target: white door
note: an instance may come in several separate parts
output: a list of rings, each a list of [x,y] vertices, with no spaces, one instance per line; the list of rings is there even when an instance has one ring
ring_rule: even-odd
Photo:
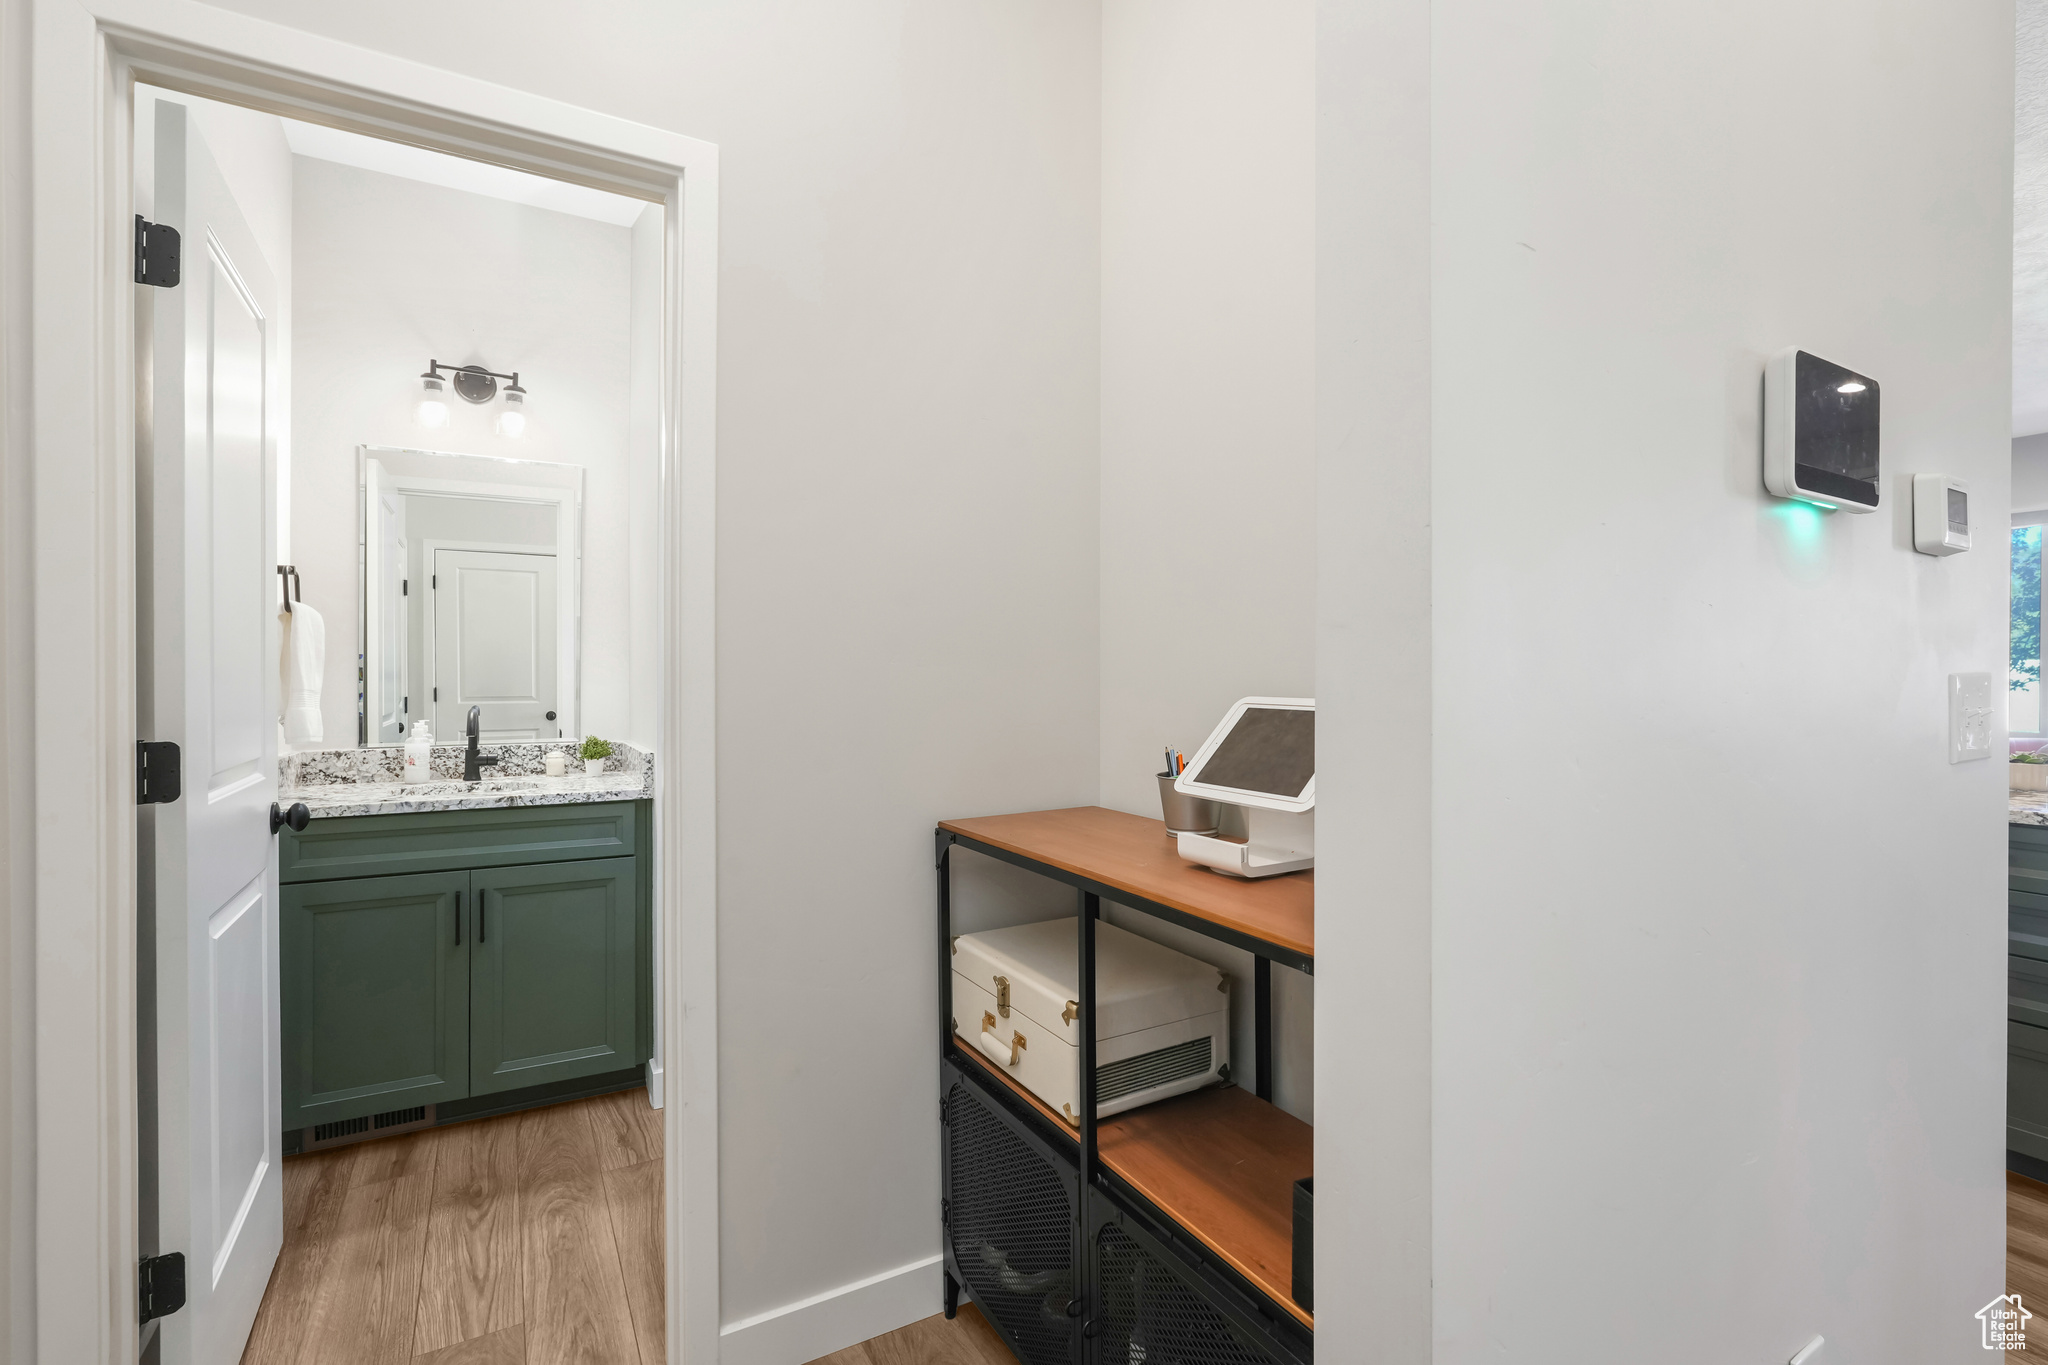
[[[399,744],[405,741],[409,715],[407,648],[410,635],[410,586],[407,577],[406,497],[392,487],[379,461],[366,461],[366,498],[369,511],[370,542],[365,548],[366,583],[365,664],[369,744]]]
[[[436,743],[462,742],[471,705],[478,706],[481,738],[493,741],[556,739],[556,556],[437,548],[432,555],[434,619],[433,725]]]
[[[182,752],[182,793],[174,803],[145,807],[145,905],[154,900],[153,962],[144,965],[155,1002],[142,1065],[155,1093],[158,1246],[185,1254],[188,1306],[158,1323],[165,1365],[217,1365],[239,1359],[282,1241],[276,845],[267,817],[277,789],[278,586],[275,565],[274,444],[266,393],[276,346],[273,280],[204,143],[180,104],[155,104],[151,220],[173,226],[182,237],[182,282],[173,288],[135,288],[152,352],[138,457],[143,736],[176,742]]]

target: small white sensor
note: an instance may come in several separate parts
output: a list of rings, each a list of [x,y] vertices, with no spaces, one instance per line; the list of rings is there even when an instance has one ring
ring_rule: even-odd
[[[1971,549],[1969,490],[1966,482],[1938,475],[1922,474],[1913,476],[1913,540],[1916,551],[1933,556],[1946,556]]]

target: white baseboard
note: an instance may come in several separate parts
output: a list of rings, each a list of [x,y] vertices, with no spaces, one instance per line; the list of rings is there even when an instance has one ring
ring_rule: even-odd
[[[658,1059],[649,1059],[645,1064],[645,1085],[650,1107],[658,1110],[664,1108],[664,1094],[663,1090],[664,1076],[663,1067]]]
[[[942,1311],[941,1255],[936,1253],[924,1259],[722,1327],[719,1365],[801,1365]]]

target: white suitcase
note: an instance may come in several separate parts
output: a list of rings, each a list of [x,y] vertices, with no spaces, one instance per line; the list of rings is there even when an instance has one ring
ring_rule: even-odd
[[[1097,1116],[1111,1115],[1228,1078],[1229,1000],[1227,979],[1216,967],[1099,920],[1096,935]],[[1068,918],[955,937],[953,944],[952,1018],[955,1032],[1076,1126],[1079,1121],[1078,943],[1076,919]]]

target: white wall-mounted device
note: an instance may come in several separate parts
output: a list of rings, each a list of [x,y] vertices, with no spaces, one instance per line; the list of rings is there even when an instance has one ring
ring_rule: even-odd
[[[1913,540],[1915,550],[1928,555],[1944,556],[1971,549],[1968,487],[1966,482],[1939,475],[1921,474],[1913,477]]]
[[[1184,794],[1238,806],[1245,810],[1249,837],[1245,843],[1183,831],[1177,836],[1179,856],[1231,875],[1256,878],[1311,868],[1314,860],[1314,699],[1247,697],[1235,702],[1173,785]]]
[[[1793,347],[1773,355],[1765,370],[1763,478],[1767,489],[1776,496],[1858,513],[1877,510],[1880,498],[1879,385],[1875,380]]]

